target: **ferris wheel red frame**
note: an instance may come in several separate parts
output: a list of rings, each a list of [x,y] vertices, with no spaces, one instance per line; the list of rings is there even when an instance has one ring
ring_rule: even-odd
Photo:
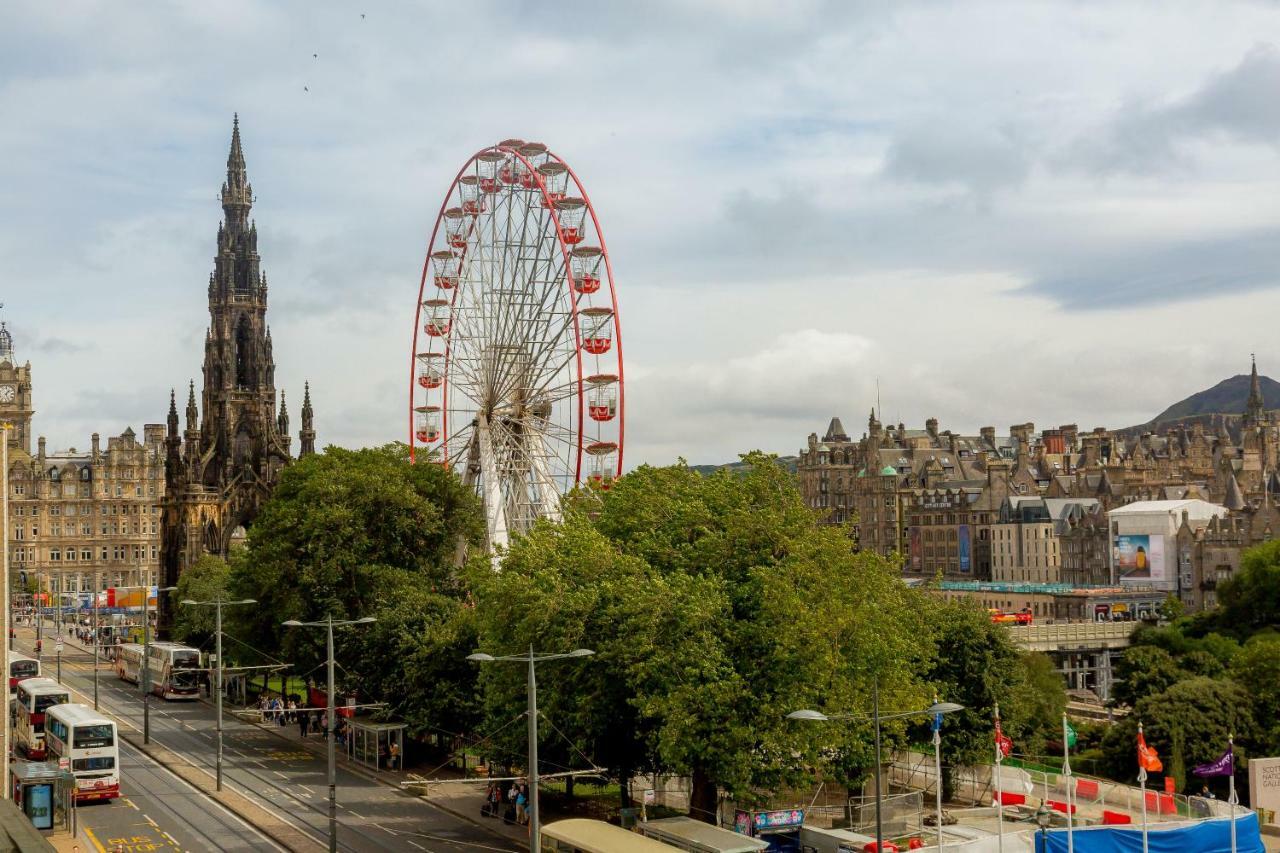
[[[422,451],[477,486],[487,507],[490,545],[506,545],[509,530],[525,530],[536,517],[559,517],[548,495],[587,481],[606,489],[622,471],[625,430],[625,378],[618,300],[610,256],[595,207],[573,168],[544,145],[510,139],[477,151],[463,164],[449,186],[434,223],[419,286],[410,359],[409,442],[411,458],[418,461]],[[515,452],[497,453],[496,432],[506,436]],[[493,461],[498,456],[511,463],[512,472]],[[520,502],[534,504],[533,510],[513,510]],[[536,495],[528,502],[518,495],[530,489]]]

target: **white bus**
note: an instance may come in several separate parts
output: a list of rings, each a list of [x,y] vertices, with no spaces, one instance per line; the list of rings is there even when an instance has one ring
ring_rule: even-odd
[[[165,699],[193,700],[198,698],[201,675],[200,652],[196,649],[169,642],[153,642],[147,648],[139,644],[124,644],[116,647],[118,652],[114,665],[115,672],[120,679],[137,684],[142,680],[142,663],[144,651],[149,653],[148,675],[152,692]]]
[[[48,760],[61,762],[66,758],[68,767],[76,779],[76,801],[114,799],[120,795],[119,770],[119,755],[116,726],[111,720],[80,704],[54,705],[47,710],[45,719],[46,751]]]
[[[11,651],[8,653],[9,671],[9,690],[11,694],[15,693],[18,682],[27,678],[38,677],[40,673],[40,662],[36,659]]]
[[[141,664],[144,647],[139,644],[124,644],[117,647],[117,655],[113,663],[113,668],[119,679],[137,684],[141,681]]]
[[[45,739],[46,712],[51,706],[70,703],[69,691],[53,679],[39,677],[25,679],[18,684],[15,698],[16,712],[15,745],[32,760],[43,760],[46,752]]]

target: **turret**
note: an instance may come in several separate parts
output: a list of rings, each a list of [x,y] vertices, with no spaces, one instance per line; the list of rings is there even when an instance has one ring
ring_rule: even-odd
[[[279,434],[287,441],[289,429],[289,417],[287,412],[286,397],[285,392],[281,389],[280,398],[280,405],[277,423]]]
[[[1252,356],[1250,392],[1242,418],[1242,426],[1248,428],[1262,425],[1265,409],[1265,405],[1256,364],[1256,357]]]
[[[301,414],[301,422],[299,458],[313,454],[315,450],[315,435],[312,404],[309,392],[309,381],[304,386],[304,399]]]

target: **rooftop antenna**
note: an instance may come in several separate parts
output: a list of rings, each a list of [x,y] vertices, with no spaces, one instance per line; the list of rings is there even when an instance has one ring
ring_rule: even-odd
[[[876,379],[876,412],[877,420],[882,420],[882,415],[880,397],[880,382],[878,376]],[[1,303],[0,307],[3,307]]]

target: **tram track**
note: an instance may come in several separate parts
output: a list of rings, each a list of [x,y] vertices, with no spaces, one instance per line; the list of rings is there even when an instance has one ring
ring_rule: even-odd
[[[224,785],[258,808],[267,810],[316,845],[326,845],[328,824],[327,782],[321,758],[281,735],[230,713],[224,717]],[[344,790],[361,792],[355,802],[338,804],[339,849],[347,853],[399,851],[411,848],[447,853],[481,849],[502,849],[466,837],[471,832],[438,824],[457,820],[434,806],[341,768],[339,783]],[[151,742],[210,778],[216,775],[216,735],[207,716],[209,703],[168,703],[153,698],[151,708]],[[98,659],[98,705],[139,732],[143,726],[137,686],[119,681],[104,655]],[[75,677],[77,693],[91,695],[94,655],[72,642],[65,642],[62,657],[64,676]],[[53,636],[46,634],[41,664],[51,673],[56,664],[48,652]],[[270,756],[291,750],[305,753],[295,762]],[[407,812],[406,807],[426,808],[421,817]]]

